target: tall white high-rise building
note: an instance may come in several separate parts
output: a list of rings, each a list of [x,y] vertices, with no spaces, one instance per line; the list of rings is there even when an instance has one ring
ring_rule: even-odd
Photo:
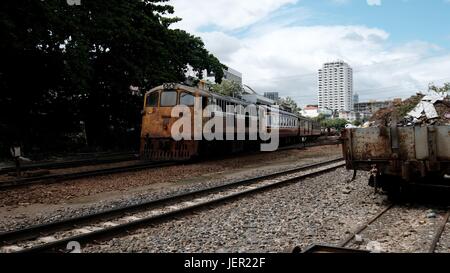
[[[348,64],[342,61],[335,61],[337,62],[325,63],[319,71],[318,88],[318,105],[320,110],[327,109],[341,111],[352,111],[354,107],[353,104],[353,70]]]

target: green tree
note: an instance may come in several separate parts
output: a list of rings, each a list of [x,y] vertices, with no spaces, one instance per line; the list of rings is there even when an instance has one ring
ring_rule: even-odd
[[[328,119],[324,120],[321,122],[321,126],[326,128],[329,129],[333,128],[339,131],[345,128],[345,125],[348,124],[348,121],[344,119],[334,118],[336,119]]]
[[[312,119],[320,123],[325,120],[326,120],[326,115],[325,115],[322,113],[321,113],[315,118]]]
[[[446,83],[441,87],[439,87],[433,84],[430,84],[429,89],[430,90],[434,91],[442,95],[443,96],[448,96],[448,95],[450,91],[450,83]]]
[[[239,97],[243,92],[242,86],[238,83],[237,82],[228,80],[224,80],[219,84],[214,84],[212,87],[212,91],[226,96],[230,96]]]
[[[359,120],[355,120],[352,124],[355,126],[361,126],[362,124],[363,123]]]
[[[19,140],[27,147],[49,150],[68,150],[70,135],[81,132],[80,122],[84,121],[90,145],[109,149],[119,145],[137,148],[141,119],[140,112],[144,92],[152,87],[168,82],[180,82],[185,80],[184,73],[189,63],[197,72],[206,69],[215,72],[218,82],[223,77],[222,64],[206,50],[201,39],[184,31],[168,28],[177,18],[168,18],[174,11],[173,7],[164,3],[168,0],[112,0],[82,1],[81,5],[68,5],[66,1],[50,0],[41,1],[29,0],[19,1],[5,0],[0,2],[0,113],[0,142],[6,146],[13,141]],[[139,92],[130,92],[130,86],[138,87]]]
[[[285,97],[287,98],[282,98],[279,100],[279,104],[282,106],[285,106],[292,110],[293,113],[300,114],[301,110],[301,109],[294,100],[290,97]]]

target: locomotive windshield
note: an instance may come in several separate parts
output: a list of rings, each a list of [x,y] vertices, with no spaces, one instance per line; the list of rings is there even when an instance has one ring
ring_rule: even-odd
[[[158,102],[159,92],[153,92],[155,93],[148,94],[146,103],[146,107],[157,107]]]
[[[180,94],[180,105],[191,106],[195,105],[194,104],[194,99],[195,97],[191,94],[183,92],[181,93]]]
[[[168,107],[175,106],[177,103],[177,93],[174,89],[173,91],[164,91],[161,93],[161,97],[160,106],[163,107]]]

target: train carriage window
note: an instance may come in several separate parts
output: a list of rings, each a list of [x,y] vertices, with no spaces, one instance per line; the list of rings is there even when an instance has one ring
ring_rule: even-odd
[[[174,89],[174,91],[164,91],[161,93],[160,106],[163,107],[168,107],[175,106],[177,103],[177,93]]]
[[[147,97],[146,103],[146,107],[157,107],[158,104],[159,92],[153,92],[155,93],[148,94]]]
[[[192,94],[184,92],[181,92],[180,95],[180,105],[190,106],[194,106],[195,97]]]

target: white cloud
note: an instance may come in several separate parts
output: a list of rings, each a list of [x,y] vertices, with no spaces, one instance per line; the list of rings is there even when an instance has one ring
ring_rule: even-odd
[[[370,6],[381,6],[382,2],[381,0],[367,0],[367,4]]]
[[[316,103],[317,85],[317,71],[324,62],[342,59],[348,62],[354,69],[355,91],[359,93],[362,100],[407,97],[424,88],[432,81],[438,84],[444,81],[450,81],[450,53],[433,44],[421,41],[415,41],[393,46],[389,33],[381,29],[355,25],[343,26],[303,26],[301,19],[312,15],[297,6],[285,8],[287,4],[296,2],[296,0],[264,0],[264,4],[256,5],[262,1],[258,0],[237,1],[233,0],[204,1],[198,0],[189,1],[175,0],[176,15],[184,18],[183,25],[179,26],[202,37],[208,49],[227,65],[243,73],[244,81],[260,93],[267,91],[279,91],[281,96],[291,96],[302,105]],[[204,30],[213,25],[214,31]],[[262,8],[251,9],[255,6]]]
[[[274,11],[287,4],[295,4],[299,0],[215,0],[211,1],[197,0],[173,0],[168,3],[174,6],[177,16],[184,19],[173,26],[191,31],[195,31],[202,27],[212,26],[224,30],[232,30],[247,26],[258,21]]]
[[[208,48],[222,59],[227,65],[238,70],[243,73],[245,82],[261,93],[267,91],[279,91],[282,96],[292,96],[302,105],[316,102],[317,82],[317,71],[324,62],[342,59],[348,62],[355,69],[355,89],[363,100],[399,97],[407,97],[422,88],[426,87],[429,82],[446,78],[450,82],[450,77],[446,71],[450,71],[450,55],[442,57],[429,57],[440,53],[441,49],[435,45],[418,41],[405,44],[395,47],[390,46],[389,34],[383,30],[361,26],[312,26],[310,27],[284,27],[266,32],[261,31],[256,35],[239,40],[222,33],[205,34],[205,42]],[[232,47],[225,46],[231,42]]]

